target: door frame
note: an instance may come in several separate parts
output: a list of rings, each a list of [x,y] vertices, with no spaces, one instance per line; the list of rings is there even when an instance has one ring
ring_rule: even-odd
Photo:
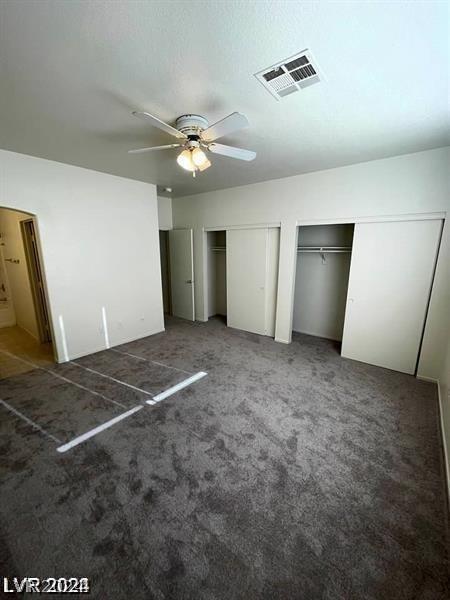
[[[201,321],[206,322],[208,321],[209,307],[208,290],[209,286],[209,276],[207,254],[208,256],[207,234],[208,232],[250,229],[280,228],[280,236],[281,234],[281,221],[276,222],[252,224],[248,225],[236,225],[210,226],[202,227],[201,231],[202,237],[202,260],[203,282],[203,288],[202,292],[203,296],[203,317]],[[194,230],[194,237],[195,235],[195,228]]]
[[[172,316],[172,300],[171,283],[170,260],[169,234],[169,232],[172,229],[167,228],[159,228],[159,234],[163,233],[163,237],[165,249],[166,257],[166,264],[167,270],[166,274],[167,280],[168,310],[167,315]],[[161,235],[159,235],[159,239],[161,240]],[[161,282],[162,280],[162,272],[161,274]],[[160,254],[161,252],[161,246],[160,248]]]
[[[296,221],[296,226],[321,225],[344,224],[370,223],[375,222],[406,221],[431,220],[441,219],[445,219],[448,213],[444,212],[438,212],[436,213],[412,213],[392,215],[369,216],[341,218],[319,219],[300,219]]]
[[[32,217],[20,221],[20,226],[29,279],[39,334],[39,341],[42,343],[52,342],[51,319],[46,290],[45,279],[39,245],[39,241],[35,219]],[[34,243],[35,252],[34,253],[29,237],[29,233]]]

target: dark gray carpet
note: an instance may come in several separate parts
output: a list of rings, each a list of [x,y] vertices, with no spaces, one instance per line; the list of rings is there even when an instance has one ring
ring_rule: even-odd
[[[1,428],[0,576],[90,577],[93,598],[112,599],[267,600],[271,599],[332,600],[439,600],[449,597],[448,543],[449,531],[435,386],[405,375],[340,358],[336,343],[297,334],[289,347],[269,339],[228,329],[217,319],[201,325],[171,319],[165,333],[125,345],[120,349],[192,372],[206,370],[209,376],[157,405],[143,410],[64,455],[56,452],[57,445],[0,406]],[[56,372],[118,402],[120,406],[37,370],[0,381],[0,397],[64,442],[146,399],[143,394],[68,364],[53,367]],[[76,361],[154,393],[177,382],[188,375],[108,351]]]

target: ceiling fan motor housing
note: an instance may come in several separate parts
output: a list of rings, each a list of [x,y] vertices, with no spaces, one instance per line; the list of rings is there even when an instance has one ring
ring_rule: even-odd
[[[209,123],[207,119],[199,115],[188,114],[180,116],[176,120],[176,129],[183,133],[190,138],[197,139],[199,135],[204,129],[208,128]]]

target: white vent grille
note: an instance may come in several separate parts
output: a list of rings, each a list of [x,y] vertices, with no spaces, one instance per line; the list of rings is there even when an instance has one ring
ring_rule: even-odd
[[[319,82],[321,78],[316,64],[308,50],[304,50],[298,54],[293,56],[278,63],[255,74],[255,76],[270,93],[277,99],[279,99]]]

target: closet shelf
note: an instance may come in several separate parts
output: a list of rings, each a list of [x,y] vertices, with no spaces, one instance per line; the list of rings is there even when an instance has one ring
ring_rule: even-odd
[[[297,246],[297,252],[308,253],[318,253],[322,254],[327,253],[351,253],[351,247],[345,246]]]

